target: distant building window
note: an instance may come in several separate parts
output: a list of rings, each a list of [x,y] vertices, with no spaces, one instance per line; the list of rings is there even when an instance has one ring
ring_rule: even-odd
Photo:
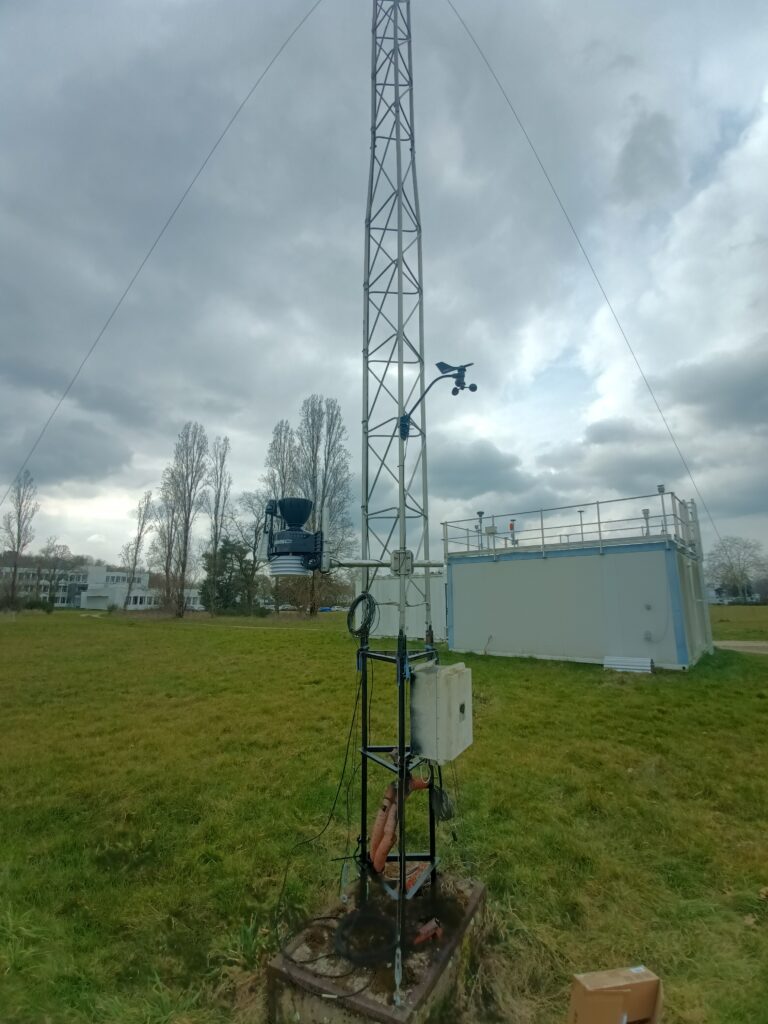
[[[140,605],[144,605],[145,601],[145,599],[142,595],[139,599],[139,603]]]
[[[132,599],[132,604],[135,605],[138,603],[138,597],[134,595]]]

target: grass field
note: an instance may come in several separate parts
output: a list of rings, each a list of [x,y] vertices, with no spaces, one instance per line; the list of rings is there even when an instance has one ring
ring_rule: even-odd
[[[273,913],[285,859],[296,842],[320,831],[333,798],[355,694],[354,646],[337,615],[309,623],[150,619],[65,614],[0,617],[0,1021],[33,1024],[207,1024],[263,1020],[259,992],[264,959],[275,946]],[[668,1024],[767,1024],[768,1009],[768,658],[719,651],[688,673],[635,677],[610,675],[593,666],[474,657],[475,743],[458,761],[459,811],[454,834],[442,825],[439,842],[451,866],[486,881],[490,893],[486,946],[455,1020],[554,1023],[564,1021],[571,972],[644,962],[665,979]],[[296,852],[285,893],[288,917],[317,911],[334,891],[347,836],[344,806],[320,841]],[[767,629],[763,609],[717,608],[716,634]],[[381,672],[376,678],[374,716],[382,728],[393,685]]]
[[[733,605],[729,606],[710,606],[714,640],[763,640],[768,641],[768,605]]]

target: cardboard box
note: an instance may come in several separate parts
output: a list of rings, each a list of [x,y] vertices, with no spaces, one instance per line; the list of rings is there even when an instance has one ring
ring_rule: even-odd
[[[574,975],[572,984],[570,1005],[567,1024],[641,1024],[658,1024],[661,1020],[663,989],[660,978],[642,966]]]

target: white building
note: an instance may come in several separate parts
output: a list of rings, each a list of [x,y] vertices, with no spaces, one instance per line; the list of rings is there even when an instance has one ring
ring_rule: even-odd
[[[87,585],[89,566],[82,566],[67,570],[58,570],[54,573],[38,562],[34,556],[22,556],[16,575],[16,593],[18,601],[25,602],[31,600],[49,601],[51,586],[55,589],[52,602],[55,607],[80,607],[80,594]],[[10,555],[4,555],[0,567],[0,593],[9,593],[13,571]]]
[[[87,586],[80,597],[80,608],[92,610],[106,610],[111,606],[124,607],[129,585],[130,573],[122,568],[116,568],[102,565],[89,567]],[[126,611],[141,611],[156,610],[162,607],[162,595],[159,589],[150,586],[150,574],[146,571],[138,571],[135,577]],[[189,610],[203,610],[198,590],[194,588],[185,588],[185,607]]]
[[[500,516],[484,516],[444,524],[447,571],[447,633],[450,650],[597,663],[652,660],[658,667],[684,669],[694,664],[703,653],[713,649],[702,563],[701,541],[694,503],[680,501],[672,493]]]
[[[92,610],[107,610],[111,605],[123,609],[128,590],[130,573],[123,569],[102,565],[89,567],[87,586],[80,598],[80,608]],[[128,606],[130,610],[147,610],[160,606],[159,595],[149,587],[149,572],[139,571],[135,577]]]
[[[122,609],[128,592],[129,574],[124,568],[116,568],[105,565],[86,565],[56,572],[54,584],[55,593],[52,603],[56,608],[77,608],[106,611],[112,606]],[[18,600],[23,603],[32,600],[49,601],[51,583],[49,569],[37,562],[35,556],[23,556],[17,571],[16,591]],[[127,610],[134,611],[158,610],[162,605],[162,595],[158,588],[150,586],[150,573],[141,570],[135,577]],[[8,592],[13,571],[9,556],[4,556],[0,565],[0,592]],[[185,588],[186,609],[198,611],[204,609],[197,588]]]

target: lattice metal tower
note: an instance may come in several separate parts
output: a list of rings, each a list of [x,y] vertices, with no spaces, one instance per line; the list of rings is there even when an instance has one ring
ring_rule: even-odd
[[[399,434],[400,419],[425,391],[421,226],[415,154],[410,0],[373,0],[371,146],[365,237],[362,528],[362,558],[388,562],[394,553],[410,549],[417,559],[429,560],[426,429],[424,402],[413,413],[409,440],[403,441]],[[425,635],[430,635],[431,617],[428,569],[422,576],[400,576],[407,604],[424,608]],[[364,590],[368,588],[379,569],[364,569]],[[404,629],[404,611],[401,606],[400,627]]]

